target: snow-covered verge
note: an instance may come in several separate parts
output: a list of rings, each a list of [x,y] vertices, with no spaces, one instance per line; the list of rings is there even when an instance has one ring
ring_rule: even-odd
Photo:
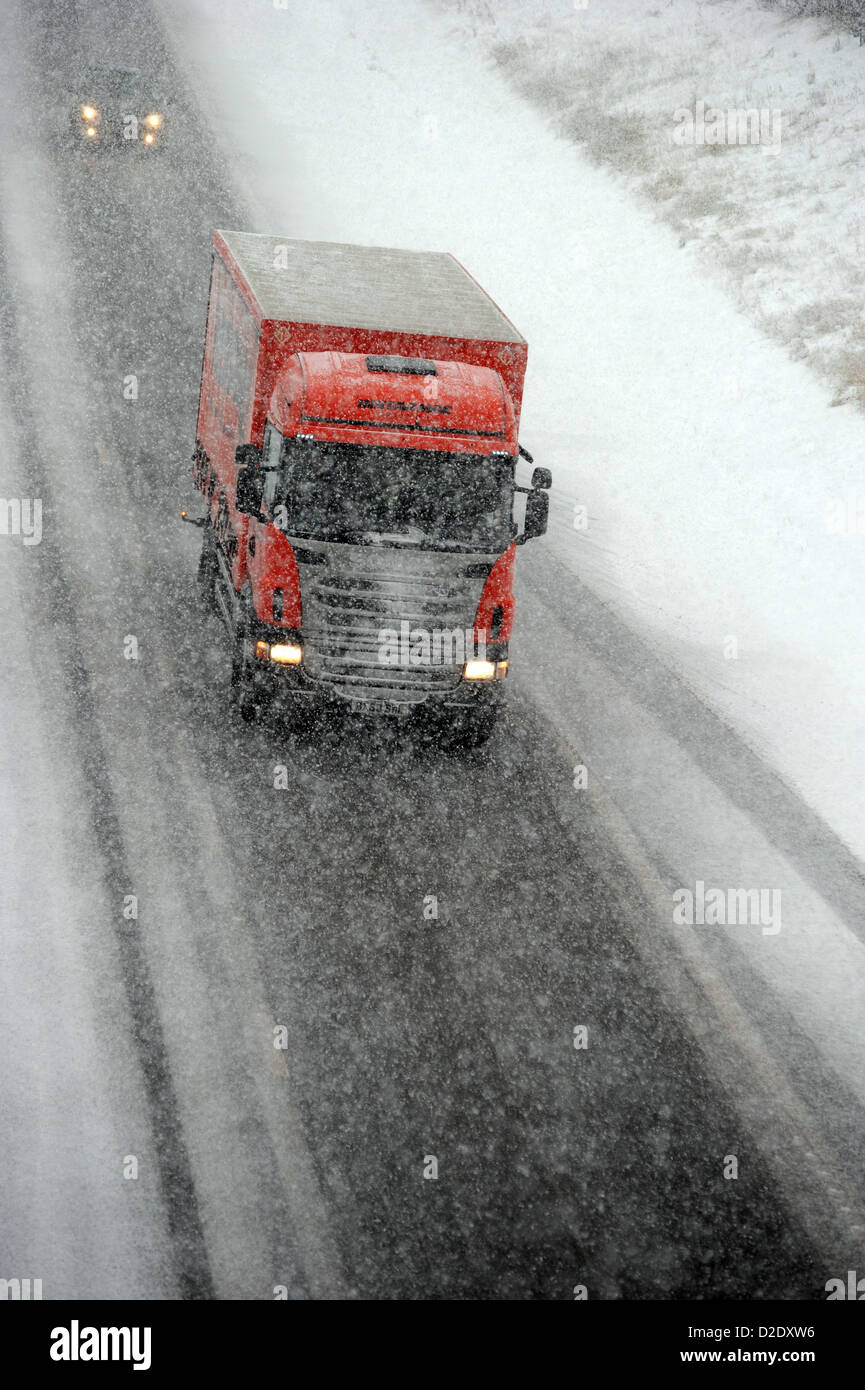
[[[751,319],[831,383],[834,405],[850,401],[865,405],[865,71],[859,39],[838,21],[763,8],[754,0],[668,0],[587,0],[587,6],[557,0],[436,0],[457,32],[480,38],[507,78],[596,163],[616,171],[676,233],[686,258],[715,275]],[[754,113],[729,120],[727,112]]]
[[[865,426],[857,411],[828,409],[830,394],[811,373],[758,331],[621,182],[590,163],[496,72],[482,44],[469,41],[438,9],[413,0],[359,11],[344,4],[262,6],[251,1],[190,0],[181,8],[159,0],[162,20],[234,182],[250,208],[251,231],[453,251],[527,335],[530,348],[522,437],[555,477],[553,522],[544,545],[622,615],[865,857],[865,804],[862,799],[865,689],[860,617],[865,608],[865,537],[825,529],[826,506],[858,487]],[[575,505],[587,507],[588,529],[574,529]],[[575,697],[571,718],[577,728],[583,716]]]

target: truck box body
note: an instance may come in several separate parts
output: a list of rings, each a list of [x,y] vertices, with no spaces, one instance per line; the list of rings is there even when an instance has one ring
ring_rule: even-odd
[[[270,639],[281,625],[305,642],[304,673],[292,673],[299,689],[307,682],[329,684],[342,696],[410,702],[455,688],[462,674],[439,664],[422,679],[374,670],[376,627],[458,619],[468,630],[492,620],[501,649],[505,651],[512,618],[513,542],[474,556],[430,545],[412,550],[385,535],[372,546],[293,540],[290,523],[281,529],[245,513],[237,497],[237,446],[310,439],[329,448],[403,458],[428,468],[440,450],[444,469],[502,455],[513,471],[528,344],[475,280],[448,254],[304,241],[232,231],[216,231],[214,245],[194,463],[195,481],[208,500],[210,522],[236,596],[247,592],[252,619]],[[355,584],[370,596],[367,627],[348,611],[334,616],[334,595]]]
[[[527,342],[470,275],[451,255],[296,240],[232,231],[214,233],[214,254],[198,432],[199,440],[212,439],[234,461],[232,441],[261,444],[265,419],[276,380],[294,353],[332,351],[463,362],[498,370],[510,395],[518,427],[527,357]],[[226,443],[213,437],[217,428]]]

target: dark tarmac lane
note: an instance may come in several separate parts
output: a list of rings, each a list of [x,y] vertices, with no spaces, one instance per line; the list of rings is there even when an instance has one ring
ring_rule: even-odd
[[[632,923],[646,911],[638,884],[591,807],[566,806],[559,749],[531,700],[531,672],[520,670],[506,725],[487,749],[461,758],[376,739],[366,727],[334,732],[317,745],[293,741],[275,720],[247,729],[227,714],[228,657],[225,635],[195,601],[196,532],[176,520],[180,505],[196,506],[190,472],[213,227],[250,227],[146,6],[99,10],[36,4],[17,14],[30,75],[31,122],[20,127],[51,169],[84,382],[68,379],[93,432],[30,462],[45,498],[62,497],[68,457],[90,473],[105,550],[82,580],[74,577],[75,529],[41,547],[46,591],[33,597],[35,631],[64,649],[72,679],[58,697],[68,702],[93,799],[86,807],[104,847],[103,879],[115,894],[137,884],[146,944],[124,946],[128,1003],[149,1101],[178,1287],[187,1296],[270,1297],[277,1282],[298,1298],[314,1293],[371,1298],[572,1298],[577,1283],[597,1298],[817,1297],[825,1275],[728,1099],[707,1074],[688,1028],[661,1003],[632,941]],[[169,145],[158,160],[71,150],[42,96],[101,28],[109,50],[154,73],[178,96]],[[249,997],[235,982],[261,981],[262,1067],[273,1027],[285,1026],[287,1047],[269,1059],[282,1092],[264,1105],[247,1078]],[[142,653],[135,672],[106,673],[97,650],[99,633],[137,633]],[[202,1047],[194,1021],[209,1016],[207,1089],[186,1052]],[[281,1094],[292,1113],[288,1154],[279,1131]],[[740,1179],[724,1181],[723,1157],[738,1154]],[[122,377],[137,374],[139,400],[123,400]],[[5,311],[14,338],[19,307],[14,284]],[[161,932],[178,940],[176,961],[157,947]],[[19,424],[39,408],[19,391]],[[589,1048],[574,1049],[574,1027],[589,1027]],[[288,767],[288,789],[273,788],[275,765]],[[438,920],[424,920],[427,895],[437,898]],[[309,1274],[322,1250],[327,1275]],[[439,1177],[423,1177],[434,1155]]]

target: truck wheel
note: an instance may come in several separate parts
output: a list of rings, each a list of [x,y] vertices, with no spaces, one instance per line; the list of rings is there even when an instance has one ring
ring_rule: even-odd
[[[197,578],[200,596],[205,607],[209,612],[217,612],[217,605],[215,595],[215,588],[218,566],[215,538],[212,527],[208,524],[203,528],[202,547],[198,565]]]
[[[230,699],[231,706],[245,722],[257,721],[263,712],[265,697],[256,679],[252,642],[249,635],[250,625],[247,605],[243,603],[235,632],[232,659]]]
[[[488,741],[496,728],[498,713],[497,708],[489,707],[484,709],[463,711],[454,715],[452,723],[443,730],[441,743],[446,751],[466,751],[480,747]]]

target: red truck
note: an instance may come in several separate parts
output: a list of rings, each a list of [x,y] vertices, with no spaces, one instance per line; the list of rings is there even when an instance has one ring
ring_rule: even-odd
[[[193,472],[207,505],[198,576],[207,600],[222,614],[233,642],[231,701],[242,718],[254,719],[275,695],[299,724],[328,705],[376,716],[410,716],[463,743],[480,744],[492,730],[507,670],[514,611],[513,580],[515,546],[547,530],[549,470],[535,467],[530,488],[515,483],[518,454],[533,462],[517,441],[527,342],[452,255],[289,239],[234,231],[216,231],[214,243]],[[515,495],[527,494],[521,529],[514,519]]]

